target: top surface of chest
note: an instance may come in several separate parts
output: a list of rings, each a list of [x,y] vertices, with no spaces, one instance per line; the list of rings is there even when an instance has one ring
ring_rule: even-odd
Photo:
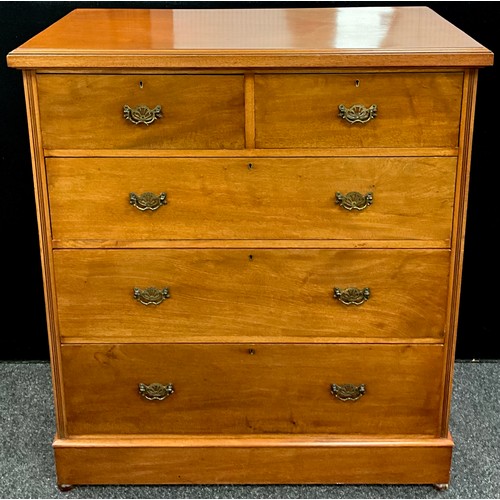
[[[494,54],[427,7],[349,7],[345,8],[235,9],[77,9],[7,55],[10,67],[29,68],[110,67],[118,68],[135,67],[161,68],[174,67],[209,68],[226,67],[332,67],[374,66],[381,67],[410,66],[483,66],[492,64]]]

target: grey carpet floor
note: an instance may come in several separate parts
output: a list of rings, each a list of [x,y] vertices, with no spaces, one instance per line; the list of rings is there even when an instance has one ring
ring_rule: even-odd
[[[500,362],[456,362],[450,426],[455,443],[449,490],[440,492],[427,485],[389,485],[385,486],[363,485],[245,485],[121,486],[79,486],[66,493],[57,490],[51,444],[54,432],[53,409],[49,365],[45,363],[5,363],[0,363],[0,498],[135,498],[347,498],[434,498],[438,499],[459,498],[489,499],[500,498]]]

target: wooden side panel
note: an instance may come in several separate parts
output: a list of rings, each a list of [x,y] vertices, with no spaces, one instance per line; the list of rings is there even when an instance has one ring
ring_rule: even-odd
[[[285,434],[386,435],[417,435],[438,436],[442,395],[441,369],[443,360],[443,346],[331,345],[223,345],[157,344],[153,345],[67,345],[62,347],[68,435],[125,434]],[[163,400],[149,400],[139,394],[139,383],[173,385],[174,393]],[[365,384],[365,393],[355,401],[342,401],[331,394],[331,385]]]
[[[256,131],[256,148],[326,147],[457,147],[458,141],[463,72],[450,73],[383,73],[363,74],[257,75],[255,79]],[[339,104],[349,108],[357,103],[367,107],[377,105],[377,117],[366,123],[349,123],[339,116]]]
[[[57,240],[90,240],[267,239],[345,239],[384,240],[407,239],[450,242],[456,168],[456,158],[279,158],[251,158],[51,158],[47,159],[53,238]],[[167,204],[154,211],[140,211],[129,203],[131,191],[139,196],[146,192],[167,194]],[[354,191],[364,196],[371,192],[372,204],[361,210],[345,210],[336,201],[336,192],[344,196]]]
[[[451,259],[449,304],[448,308],[449,314],[446,341],[447,349],[447,357],[444,367],[446,386],[445,400],[442,425],[442,435],[447,432],[451,408],[452,387],[459,312],[462,280],[462,270],[464,254],[464,248],[467,213],[470,167],[473,135],[478,73],[477,69],[466,71],[466,75],[462,106],[461,139],[462,146],[458,160],[458,167],[455,208],[454,214]]]
[[[318,337],[332,341],[362,341],[368,339],[385,339],[441,341],[443,337],[449,263],[449,250],[259,250],[255,249],[227,250],[58,250],[54,251],[60,332],[64,342],[188,342],[257,341],[262,342],[317,341]],[[333,297],[335,287],[342,290],[353,287],[359,289],[369,288],[370,298],[360,305],[345,305]],[[134,298],[135,287],[143,290],[152,287],[169,289],[170,297],[158,305],[144,305]]]
[[[118,149],[122,148],[145,149],[224,149],[243,148],[245,143],[244,88],[244,75],[75,75],[41,74],[37,76],[44,148]],[[149,124],[135,124],[124,118],[124,105],[134,108],[144,104],[151,109],[161,105],[161,117]]]
[[[95,443],[91,446],[69,441],[55,441],[55,452],[59,484],[307,484],[359,483],[364,484],[448,484],[450,476],[451,456],[453,443],[451,439],[425,440],[418,442],[381,442],[369,444],[360,442],[340,443],[324,441],[320,443],[312,439],[305,445],[292,445],[256,446],[244,438],[233,446],[198,444],[196,440],[187,440],[177,445],[161,447],[134,446],[132,441],[126,446],[118,441],[103,444]]]
[[[39,114],[37,89],[35,73],[31,71],[24,71],[23,77],[30,143],[35,200],[42,271],[46,318],[54,400],[55,418],[57,433],[61,436],[65,436],[65,428],[64,403],[62,387],[62,378],[60,358],[60,341],[58,329],[56,293],[54,289],[54,268],[50,229],[50,216],[45,165],[41,140],[40,118]]]

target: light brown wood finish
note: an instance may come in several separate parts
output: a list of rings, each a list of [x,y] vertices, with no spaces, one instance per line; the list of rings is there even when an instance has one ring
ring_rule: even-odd
[[[216,439],[209,443],[204,439],[187,438],[174,440],[152,441],[143,445],[135,441],[114,438],[107,441],[58,440],[54,443],[59,484],[110,484],[114,483],[135,484],[248,484],[252,481],[258,484],[298,484],[373,483],[417,484],[424,483],[447,484],[450,477],[449,466],[453,444],[451,438],[419,440],[377,441],[358,440],[340,441],[317,439],[311,436],[301,442],[295,442],[287,436],[278,441],[267,438],[265,445],[243,435],[229,446],[226,439]]]
[[[256,148],[300,147],[308,148],[335,147],[456,147],[458,143],[458,131],[462,90],[463,73],[451,73],[337,74],[255,75]],[[356,104],[361,104],[367,108],[377,104],[377,116],[367,123],[350,123],[339,116],[339,104],[349,108]]]
[[[255,86],[254,75],[255,74],[246,72],[245,77],[245,149],[251,149],[255,148],[255,111],[254,104],[255,100],[254,91]]]
[[[43,286],[49,353],[51,364],[52,386],[54,401],[55,419],[58,432],[64,435],[65,431],[64,402],[60,356],[60,342],[58,330],[57,311],[57,295],[54,287],[53,258],[50,230],[50,212],[48,200],[46,172],[41,141],[41,133],[35,72],[27,71],[23,73],[23,80],[30,144],[34,185],[35,203],[38,227],[41,267],[43,278]]]
[[[119,240],[238,239],[283,239],[441,240],[449,243],[455,183],[456,158],[379,158],[279,159],[257,158],[183,159],[102,158],[64,159],[50,158],[46,161],[51,202],[52,232],[54,240],[113,239]],[[140,211],[129,203],[130,192],[140,195],[145,192],[166,193],[168,203],[155,211]],[[336,191],[345,194],[353,191],[373,194],[373,204],[362,211],[345,209],[335,202]]]
[[[352,157],[390,157],[456,157],[458,153],[458,148],[364,148],[340,148],[291,148],[286,150],[286,157]],[[45,156],[65,158],[82,157],[124,158],[128,157],[155,158],[164,156],[160,151],[152,149],[137,150],[131,149],[96,149],[45,149]],[[247,158],[264,157],[284,157],[285,152],[281,149],[258,149],[253,148],[238,150],[168,150],[168,158],[243,157]]]
[[[153,149],[234,149],[243,148],[245,144],[244,79],[241,75],[65,75],[45,74],[37,77],[44,148],[93,148],[114,149],[118,148]],[[149,125],[135,124],[124,118],[123,109],[125,105],[135,108],[141,104],[153,108],[160,104],[162,116]]]
[[[63,250],[54,252],[60,330],[63,341],[84,342],[142,342],[157,341],[196,342],[253,341],[268,342],[279,338],[284,342],[307,339],[314,342],[316,337],[328,338],[332,341],[355,337],[361,340],[365,338],[438,339],[443,339],[449,257],[449,251],[409,250],[255,250],[250,248],[239,250]],[[168,287],[171,297],[157,306],[141,304],[133,298],[133,288]],[[370,299],[359,306],[343,304],[333,298],[333,288],[371,288]]]
[[[439,384],[429,384],[428,380],[439,381],[444,349],[440,346],[267,345],[162,345],[113,345],[63,346],[64,391],[67,404],[67,435],[104,434],[236,434],[282,433],[287,434],[327,433],[331,435],[360,434],[381,436],[386,434],[438,436],[441,393]],[[175,393],[161,401],[149,401],[139,394],[138,383],[173,383]],[[365,384],[366,392],[358,401],[340,401],[331,394],[331,384]]]
[[[10,67],[24,68],[57,417],[56,462],[58,484],[165,483],[448,483],[453,443],[448,432],[477,74],[477,67],[493,64],[493,53],[425,7],[390,7],[286,9],[78,9],[6,56]],[[129,192],[166,191],[169,204],[154,213],[140,213],[129,205]],[[336,191],[374,192],[374,203],[362,212],[346,212],[333,202]],[[131,124],[123,118],[123,105],[162,105],[162,117],[148,126]],[[367,123],[350,125],[338,117],[339,105],[378,105],[377,117]],[[174,383],[176,392],[165,401],[146,401],[136,392],[140,382]],[[370,287],[370,300],[359,306],[345,306],[332,297],[335,287]],[[339,402],[329,392],[331,383],[366,383],[366,394],[357,402]],[[169,287],[170,297],[158,306],[144,306],[132,298],[135,287]]]
[[[454,243],[452,247],[452,262],[454,266],[450,274],[451,280],[449,290],[449,302],[447,323],[449,323],[447,342],[448,350],[447,363],[444,369],[446,387],[442,423],[442,433],[446,432],[451,410],[451,402],[454,367],[454,356],[457,339],[457,335],[460,299],[460,295],[462,283],[462,270],[464,254],[465,233],[467,218],[468,193],[470,173],[472,144],[474,125],[475,108],[474,104],[476,100],[478,77],[478,69],[473,69],[466,72],[465,87],[462,106],[465,111],[462,116],[461,131],[461,142],[464,146],[458,159],[458,165],[455,207],[455,219],[453,225],[454,233],[452,237]]]
[[[369,7],[362,12],[358,8],[274,9],[155,9],[78,9],[10,53],[8,57],[9,65],[22,68],[82,68],[119,68],[133,67],[153,68],[186,67],[190,68],[239,67],[368,67],[479,66],[492,64],[493,53],[426,7]]]
[[[443,240],[391,240],[389,244],[384,240],[288,240],[251,240],[252,248],[269,249],[355,249],[444,249],[449,250],[449,241]],[[250,241],[246,240],[54,240],[52,244],[53,248],[68,249],[102,249],[106,248],[119,249],[157,249],[161,248],[176,249],[248,249]]]

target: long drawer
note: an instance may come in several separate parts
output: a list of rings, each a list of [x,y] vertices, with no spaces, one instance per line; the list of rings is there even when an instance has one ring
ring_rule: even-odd
[[[244,147],[244,87],[242,75],[70,75],[42,74],[37,76],[43,147],[50,149],[230,149]]]
[[[451,226],[456,169],[456,158],[358,158],[349,158],[172,158],[47,158],[52,233],[55,240],[74,239],[78,240],[213,239],[417,239],[449,242]]]
[[[66,422],[68,435],[105,434],[210,434],[315,433],[376,435],[399,434],[438,435],[443,386],[442,375],[443,347],[437,346],[274,345],[78,345],[61,347]]]
[[[387,147],[457,147],[463,82],[463,72],[439,73],[396,73],[326,74],[291,74],[255,75],[255,103],[256,147],[260,148]]]
[[[55,278],[60,335],[64,342],[136,342],[303,341],[319,338],[358,341],[369,339],[425,339],[438,341],[443,339],[448,292],[449,250],[299,250],[233,249],[221,250],[165,249],[131,250],[54,250]]]

